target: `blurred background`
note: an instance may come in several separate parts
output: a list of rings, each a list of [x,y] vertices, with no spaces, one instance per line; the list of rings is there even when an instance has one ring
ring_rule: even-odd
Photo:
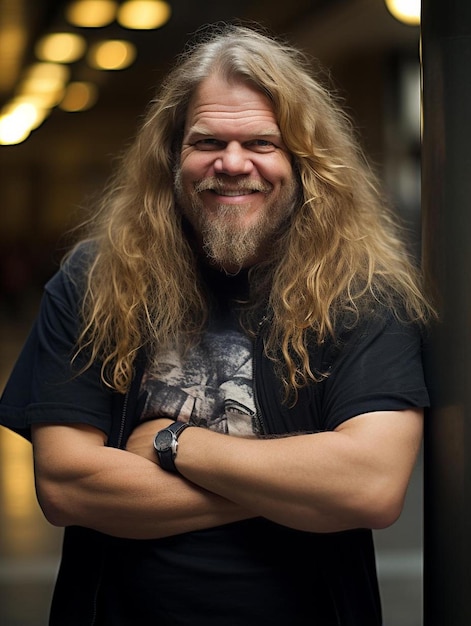
[[[81,220],[112,172],[115,160],[132,139],[157,84],[191,35],[205,23],[231,20],[254,21],[283,36],[321,62],[356,126],[363,148],[383,182],[385,192],[407,227],[413,252],[420,256],[420,30],[417,18],[420,2],[402,0],[408,16],[396,17],[392,0],[226,0],[216,3],[212,0],[126,0],[0,0],[0,392],[36,313],[43,284],[51,276],[71,241],[69,230]],[[44,521],[35,499],[30,445],[0,426],[0,626],[46,626],[48,608],[57,567],[62,533]],[[403,516],[392,528],[375,533],[386,626],[422,626],[422,459],[415,469]]]

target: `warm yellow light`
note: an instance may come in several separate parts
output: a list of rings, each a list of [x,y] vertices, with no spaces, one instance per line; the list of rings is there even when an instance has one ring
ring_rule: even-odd
[[[30,99],[34,98],[35,102],[40,103],[43,108],[50,108],[55,106],[62,98],[65,86],[69,80],[70,72],[69,68],[64,65],[53,63],[37,63],[30,67],[20,82],[17,89],[17,95]]]
[[[0,4],[1,19],[0,54],[1,63],[0,80],[0,92],[8,93],[16,82],[17,74],[21,66],[21,62],[22,56],[28,45],[28,33],[24,25],[23,9],[10,4],[8,11],[5,4]]]
[[[27,80],[20,85],[17,92],[19,96],[37,103],[37,105],[43,108],[52,108],[58,104],[63,97],[65,85],[58,86],[56,89],[45,88],[48,86],[46,82],[34,80]]]
[[[31,131],[28,127],[23,126],[12,116],[0,116],[0,145],[15,145],[23,142],[30,135]]]
[[[63,85],[68,81],[70,74],[70,70],[65,66],[61,64],[43,62],[45,63],[37,63],[30,66],[25,75],[25,81],[38,81],[38,83],[43,83],[47,87],[56,88]]]
[[[102,27],[108,25],[115,19],[117,8],[117,3],[113,0],[76,0],[68,5],[65,11],[66,19],[73,25],[81,27]]]
[[[96,86],[88,82],[71,82],[67,87],[64,97],[59,106],[63,110],[69,112],[75,112],[87,110],[95,104],[98,92]]]
[[[126,0],[119,8],[117,17],[118,21],[123,27],[131,29],[153,29],[161,27],[170,19],[171,13],[170,5],[166,2],[161,0]]]
[[[65,86],[69,79],[70,71],[68,67],[60,64],[48,63],[38,63],[31,66],[20,83],[17,93],[22,96],[27,96],[34,97],[41,100],[43,108],[53,107],[59,102],[62,97]]]
[[[85,53],[86,47],[85,39],[79,35],[71,33],[55,33],[46,36],[39,40],[36,46],[35,51],[38,58],[44,61],[63,63],[71,63],[77,61]]]
[[[420,25],[421,0],[385,0],[386,5],[391,14],[398,20],[406,24],[413,25]]]
[[[44,120],[50,112],[49,108],[44,106],[43,102],[41,100],[34,97],[18,96],[4,106],[0,114],[4,117],[5,116],[14,114],[17,119],[22,119],[25,126],[29,126],[31,130],[37,128]]]
[[[3,429],[0,433],[0,492],[3,497],[0,505],[7,524],[18,522],[31,516],[37,506],[33,477],[33,469],[31,445],[12,432]],[[3,119],[0,119],[0,129],[3,125]]]
[[[135,46],[130,42],[123,40],[108,40],[94,45],[90,50],[87,58],[91,66],[97,69],[110,70],[118,70],[123,69],[131,65],[135,59],[137,54]]]
[[[12,145],[20,143],[28,137],[31,131],[31,127],[28,123],[28,119],[22,118],[20,114],[16,114],[14,112],[0,115],[0,144],[5,145]]]

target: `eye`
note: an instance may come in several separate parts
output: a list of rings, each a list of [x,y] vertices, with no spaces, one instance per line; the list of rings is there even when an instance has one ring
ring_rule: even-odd
[[[248,148],[258,152],[269,152],[276,149],[276,147],[274,143],[268,140],[259,138],[252,140],[246,144]]]
[[[223,142],[213,138],[205,138],[196,141],[193,145],[196,149],[205,151],[212,150],[217,150],[223,148]]]

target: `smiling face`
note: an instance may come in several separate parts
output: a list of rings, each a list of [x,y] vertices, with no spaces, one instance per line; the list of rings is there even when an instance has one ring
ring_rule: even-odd
[[[291,156],[284,144],[271,103],[263,94],[242,80],[229,80],[216,74],[203,81],[192,98],[188,110],[179,164],[175,177],[175,191],[178,204],[193,227],[205,252],[211,261],[232,272],[251,265],[263,259],[273,238],[294,208],[299,189],[291,163]]]

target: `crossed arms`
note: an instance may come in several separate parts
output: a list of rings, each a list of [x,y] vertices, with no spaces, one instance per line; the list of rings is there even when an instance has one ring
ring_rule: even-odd
[[[401,512],[405,493],[421,442],[423,417],[420,408],[362,414],[348,420],[333,431],[268,439],[249,439],[229,436],[201,428],[188,428],[180,436],[176,464],[181,475],[170,474],[159,467],[153,449],[153,439],[156,432],[170,423],[166,418],[149,421],[136,428],[124,450],[107,447],[105,433],[86,425],[38,425],[33,428],[35,471],[38,499],[47,519],[57,526],[80,525],[116,536],[134,538],[157,538],[215,526],[252,517],[261,516],[290,527],[313,532],[333,532],[354,528],[383,528],[393,523]]]

